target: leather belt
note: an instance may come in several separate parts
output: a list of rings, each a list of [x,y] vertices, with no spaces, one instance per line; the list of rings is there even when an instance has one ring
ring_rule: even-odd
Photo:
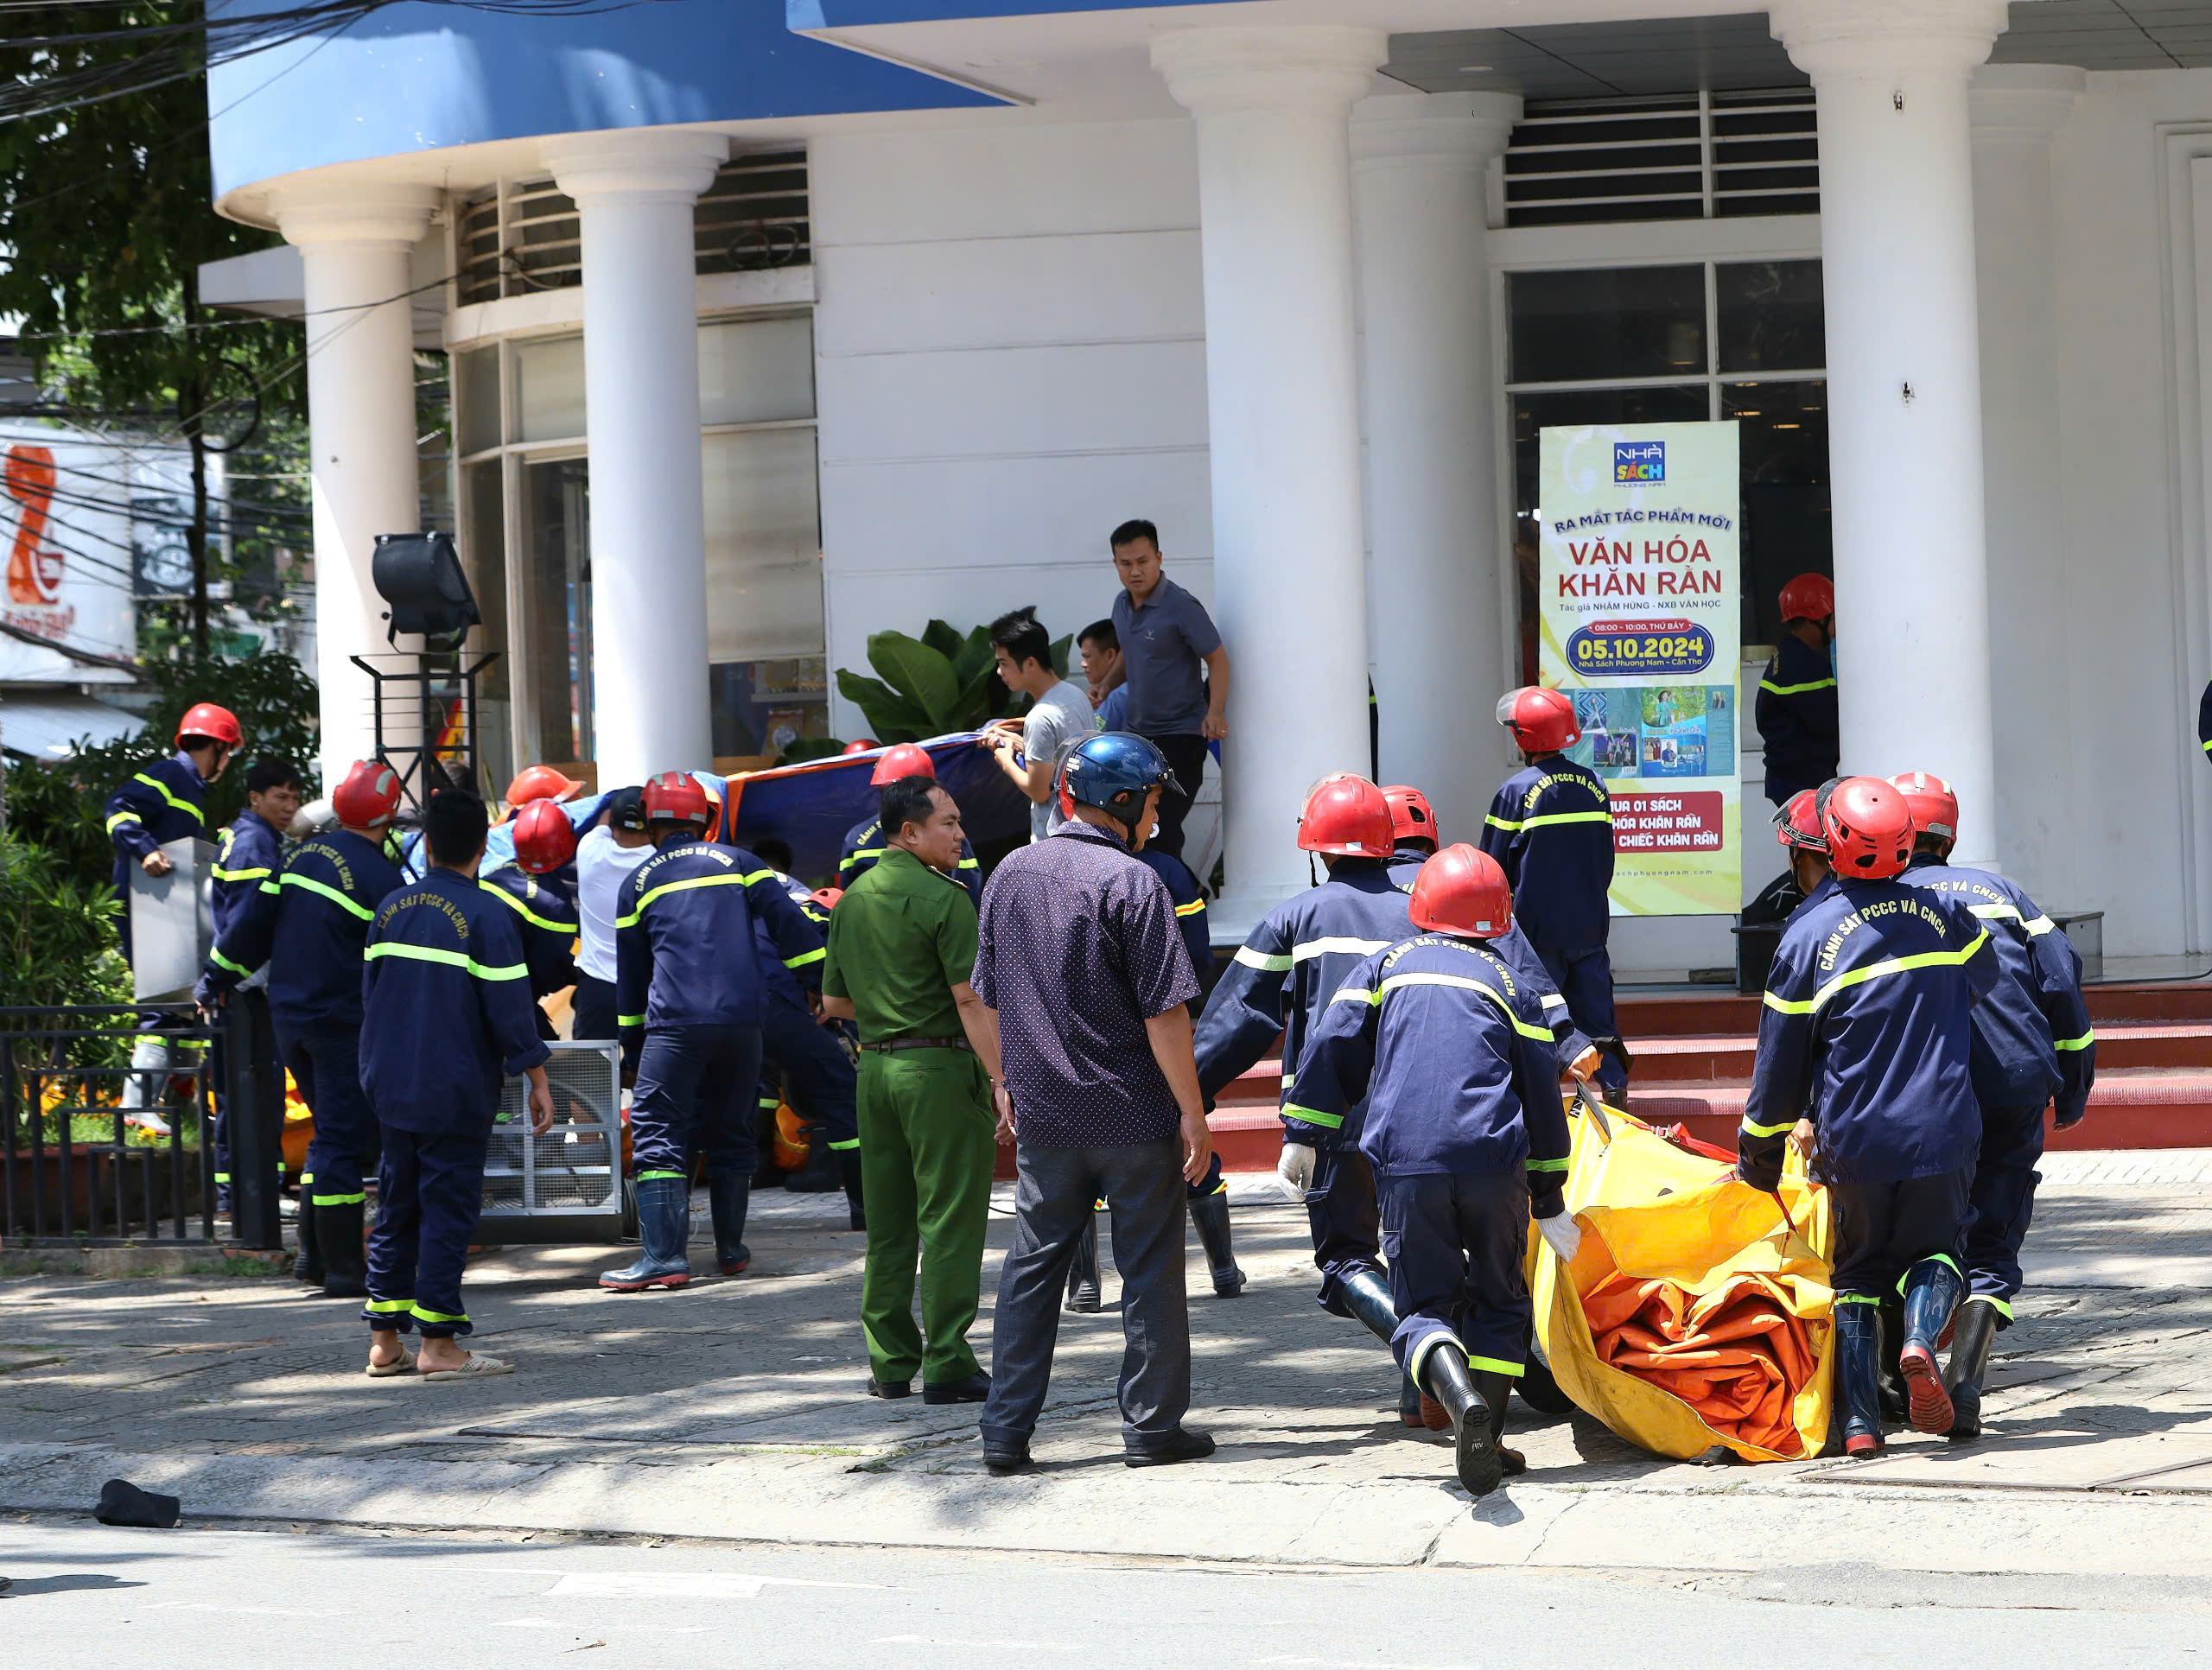
[[[973,1046],[965,1037],[943,1037],[939,1038],[906,1038],[862,1043],[859,1046],[862,1051],[883,1053],[924,1048],[956,1049],[973,1052]]]

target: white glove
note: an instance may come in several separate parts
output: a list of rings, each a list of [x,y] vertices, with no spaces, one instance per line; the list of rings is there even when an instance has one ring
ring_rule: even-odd
[[[1544,1241],[1562,1262],[1571,1262],[1579,1249],[1582,1235],[1573,1215],[1563,1211],[1556,1216],[1537,1221],[1537,1227]]]
[[[1292,1189],[1302,1195],[1309,1190],[1316,1162],[1316,1152],[1313,1147],[1299,1143],[1285,1141],[1276,1170],[1281,1179]]]

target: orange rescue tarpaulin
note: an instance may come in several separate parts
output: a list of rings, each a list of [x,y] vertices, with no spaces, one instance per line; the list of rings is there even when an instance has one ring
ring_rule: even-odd
[[[1826,1436],[1834,1375],[1826,1191],[1811,1188],[1793,1163],[1778,1201],[1734,1179],[1727,1161],[1703,1145],[1682,1146],[1611,1108],[1593,1114],[1576,1105],[1569,1114],[1574,1138],[1566,1198],[1585,1234],[1574,1262],[1566,1267],[1538,1240],[1532,1252],[1538,1337],[1556,1380],[1575,1402],[1625,1438],[1658,1453],[1686,1459],[1722,1444],[1749,1461],[1802,1458],[1818,1453]]]

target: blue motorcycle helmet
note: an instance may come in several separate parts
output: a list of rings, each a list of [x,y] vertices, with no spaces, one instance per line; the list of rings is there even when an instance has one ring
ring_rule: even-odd
[[[1059,773],[1058,798],[1063,816],[1071,816],[1077,803],[1096,807],[1122,826],[1133,850],[1139,843],[1137,825],[1152,791],[1157,787],[1179,795],[1184,792],[1159,748],[1147,739],[1129,732],[1108,732],[1085,739],[1066,755]]]

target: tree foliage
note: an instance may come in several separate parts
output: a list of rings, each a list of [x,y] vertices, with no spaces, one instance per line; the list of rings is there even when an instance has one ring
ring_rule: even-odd
[[[0,1006],[128,1003],[131,994],[128,970],[121,958],[113,920],[120,907],[109,892],[104,878],[92,886],[68,874],[55,856],[10,833],[0,832]]]

